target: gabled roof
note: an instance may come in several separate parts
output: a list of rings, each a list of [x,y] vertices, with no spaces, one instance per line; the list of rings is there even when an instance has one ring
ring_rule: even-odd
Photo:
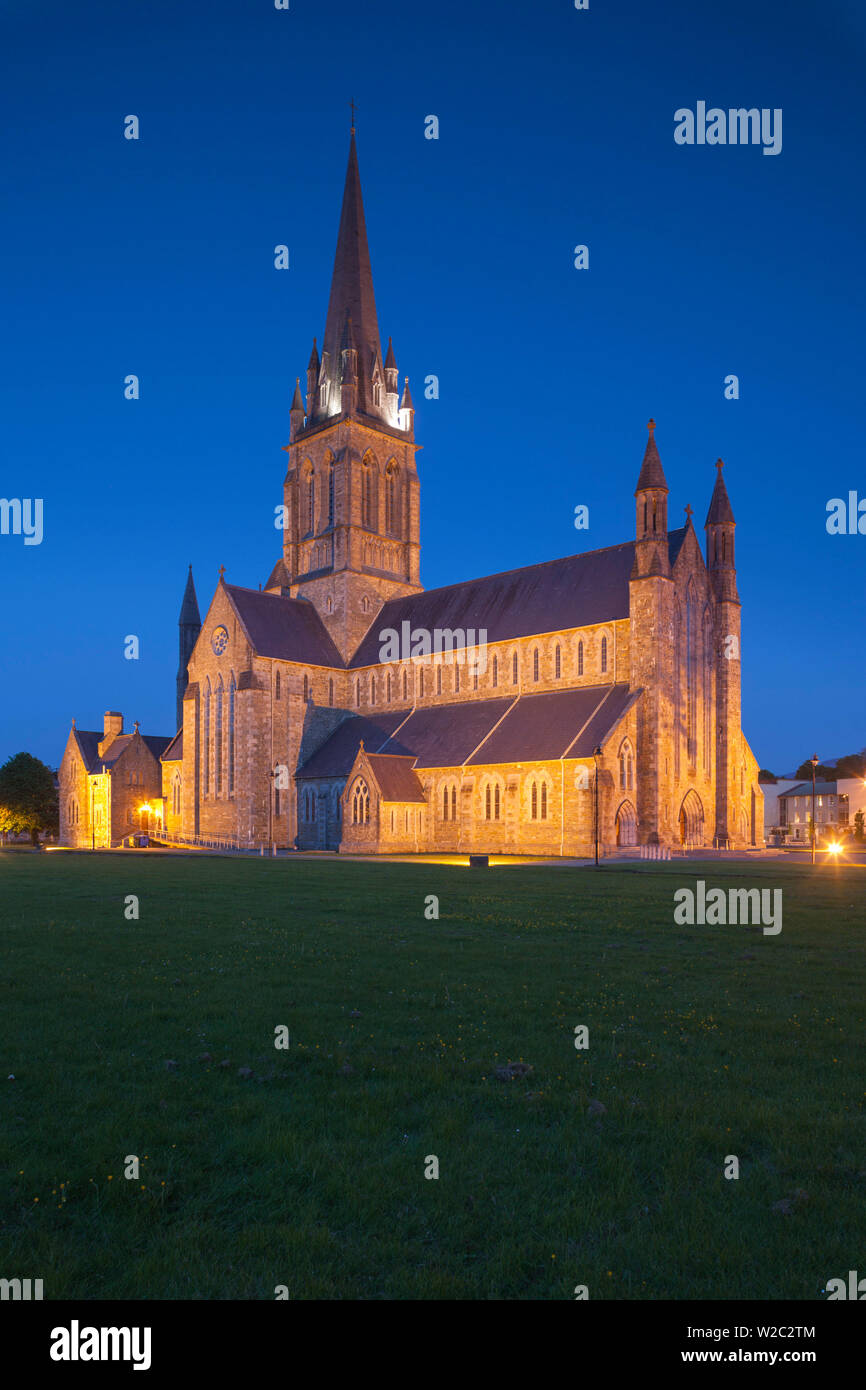
[[[394,754],[415,758],[414,769],[481,765],[590,757],[595,747],[606,740],[643,691],[616,684],[489,700],[478,700],[423,707],[408,713],[396,713],[372,719],[351,715],[297,773],[298,777],[348,777],[363,739],[368,754]]]
[[[307,600],[293,599],[225,583],[225,588],[248,634],[254,649],[259,656],[275,658],[318,666],[341,667],[345,664],[313,605]]]
[[[422,785],[413,769],[413,758],[408,756],[368,754],[368,760],[383,801],[404,803],[409,802],[422,802],[426,800]]]
[[[80,754],[86,770],[91,773],[98,771],[99,763],[97,751],[99,742],[104,738],[101,732],[84,730],[76,728],[74,734]]]
[[[464,629],[486,630],[488,644],[560,631],[629,617],[629,580],[635,557],[635,541],[621,544],[390,600],[383,607],[348,664],[352,668],[380,664],[381,632],[391,627],[401,634],[403,621],[425,631]],[[670,561],[673,565],[686,534],[685,526],[668,533]]]
[[[170,761],[182,760],[183,756],[183,732],[181,729],[170,742],[161,755],[161,761],[165,762]]]
[[[383,747],[396,728],[405,721],[408,712],[384,711],[379,715],[366,717],[354,715],[343,721],[329,738],[307,760],[296,774],[298,778],[345,778],[349,774],[362,740],[368,752],[376,753]]]
[[[808,782],[801,782],[779,794],[779,799],[805,795],[811,798],[812,790],[812,784],[810,779]],[[837,788],[837,782],[815,781],[815,795],[829,795],[836,794]]]
[[[115,737],[102,756],[98,755],[98,746],[104,737],[103,733],[75,728],[74,732],[83,763],[87,771],[92,774],[99,773],[103,765],[110,770],[134,739],[136,734],[121,734]],[[139,735],[155,758],[159,761],[165,749],[175,740],[167,736]],[[181,738],[179,733],[175,738]]]

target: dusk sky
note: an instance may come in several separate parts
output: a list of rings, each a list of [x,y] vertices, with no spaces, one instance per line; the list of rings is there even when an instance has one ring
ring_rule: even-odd
[[[268,0],[152,0],[146,5],[49,3],[5,6],[0,25],[5,172],[2,241],[4,320],[2,497],[45,499],[42,544],[0,534],[2,692],[0,760],[25,749],[57,767],[71,722],[96,730],[109,708],[153,734],[174,734],[177,617],[190,562],[204,618],[222,565],[230,582],[257,588],[281,554],[273,510],[282,500],[292,390],[324,325],[349,141],[349,99],[357,101],[357,138],[380,328],[413,388],[421,483],[422,584],[428,588],[632,539],[634,493],[651,415],[668,482],[671,529],[691,502],[700,539],[720,455],[737,523],[738,584],[743,605],[743,730],[761,766],[784,774],[814,751],[829,758],[864,747],[866,535],[828,535],[829,499],[864,497],[864,74],[866,13],[854,0],[736,0],[705,7],[688,0],[502,3],[442,0],[436,5],[294,0],[285,12]],[[674,111],[698,104],[783,110],[782,149],[675,144]],[[590,530],[574,530],[575,505],[589,506]],[[140,377],[140,400],[123,399],[126,375]],[[140,660],[123,659],[126,635],[140,637]],[[274,246],[289,246],[290,269],[274,269]],[[140,140],[124,139],[124,117],[139,117]],[[589,270],[574,269],[575,245],[589,246]],[[425,400],[424,379],[439,377],[440,399]],[[426,116],[439,117],[439,140],[424,139]],[[724,397],[728,375],[739,376],[739,400]]]

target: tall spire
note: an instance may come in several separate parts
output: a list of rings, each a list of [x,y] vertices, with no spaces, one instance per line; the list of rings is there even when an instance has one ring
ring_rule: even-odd
[[[716,463],[717,475],[705,526],[718,525],[731,525],[735,524],[733,512],[722,474],[723,462],[720,458]]]
[[[179,625],[193,625],[200,628],[201,622],[192,572],[192,567],[190,563],[179,619]]]
[[[638,482],[636,492],[645,489],[662,489],[668,491],[665,475],[655,440],[655,419],[650,419],[647,426],[649,434]]]
[[[329,386],[324,408],[317,402],[317,413],[335,413],[340,410],[341,354],[347,321],[351,317],[354,342],[358,355],[357,365],[358,381],[357,408],[364,413],[384,418],[384,402],[373,403],[373,368],[378,365],[380,382],[382,378],[381,348],[354,130],[353,126],[322,353],[322,373]]]
[[[183,699],[188,683],[188,664],[201,630],[201,621],[194,584],[191,563],[190,566],[178,621],[179,631],[179,665],[176,680],[176,728],[180,730],[183,726]]]

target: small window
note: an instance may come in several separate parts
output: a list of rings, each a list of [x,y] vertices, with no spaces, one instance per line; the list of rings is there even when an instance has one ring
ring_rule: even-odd
[[[492,685],[495,689],[498,685],[498,656],[494,654],[492,666]]]
[[[275,699],[279,701],[281,694],[281,677],[280,672],[278,669],[275,676]]]
[[[355,701],[356,707],[360,707],[361,699],[360,680],[356,678],[355,683]]]
[[[578,644],[577,671],[578,676],[583,676],[584,672],[584,645],[582,639]]]
[[[420,667],[418,672],[419,684],[419,697],[423,699],[425,692],[425,679],[424,681],[425,674],[423,666]],[[404,673],[404,699],[406,699],[406,678]]]
[[[533,654],[533,681],[538,683],[539,677],[539,652],[538,648],[535,648]]]
[[[451,792],[451,819],[456,821],[457,793],[456,783],[452,785]]]
[[[370,679],[370,704],[375,706],[376,698],[376,689],[375,676],[371,674]]]
[[[329,706],[333,706],[334,702],[334,683],[333,678],[329,678]]]
[[[555,648],[555,679],[561,679],[561,647],[557,644]]]
[[[392,698],[392,677],[390,672],[388,672],[386,682],[386,699],[387,703],[390,703]]]
[[[303,680],[303,699],[305,704],[309,700],[310,688],[309,676],[305,674]]]
[[[601,642],[601,657],[600,661],[602,674],[607,672],[607,652],[608,650],[607,637],[603,635]]]
[[[442,694],[442,669],[440,664],[437,668],[436,691],[437,695]]]

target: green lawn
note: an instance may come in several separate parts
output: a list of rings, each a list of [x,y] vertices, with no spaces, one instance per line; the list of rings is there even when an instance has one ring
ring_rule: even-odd
[[[866,1236],[865,870],[778,862],[638,865],[628,869],[505,868],[477,871],[439,865],[0,853],[0,1098],[0,1277],[43,1278],[46,1298],[270,1298],[285,1284],[292,1299],[570,1299],[586,1283],[590,1298],[819,1299],[826,1280],[863,1266]],[[749,927],[674,926],[673,891],[701,877],[710,885],[783,887],[785,924],[777,937]],[[494,1069],[509,1060],[532,1064],[528,1076],[503,1082]],[[139,895],[140,920],[124,919],[125,895]],[[439,895],[440,920],[424,920],[424,898]],[[139,1181],[123,1178],[127,1154],[142,1160]],[[274,1049],[274,1028],[289,1026],[290,1050]],[[589,1025],[589,1051],[574,1049],[577,1024]],[[723,1178],[727,1154],[739,1156],[740,1179]],[[439,1180],[424,1178],[426,1155],[439,1158]]]

